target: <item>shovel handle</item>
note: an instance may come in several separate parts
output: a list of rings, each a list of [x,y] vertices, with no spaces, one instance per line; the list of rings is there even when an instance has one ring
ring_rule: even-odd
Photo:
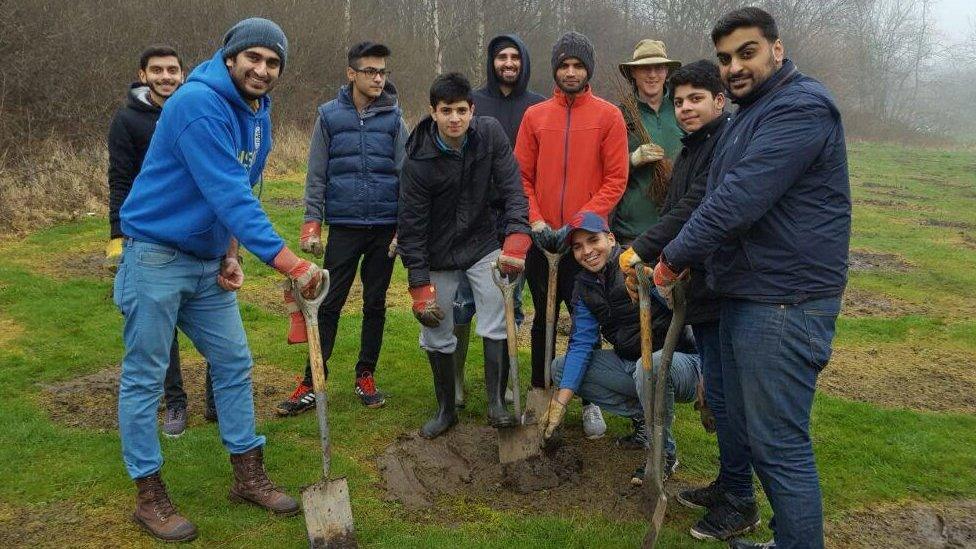
[[[551,364],[554,358],[556,304],[558,268],[563,253],[554,253],[544,249],[542,251],[548,263],[547,291],[546,310],[546,341],[544,369],[544,389],[549,390],[551,383]]]
[[[523,277],[521,272],[513,278],[501,272],[499,265],[495,262],[492,268],[493,280],[500,290],[503,297],[506,323],[507,345],[509,360],[509,381],[513,390],[513,406],[516,417],[523,421],[521,410],[520,383],[518,369],[518,340],[516,330],[514,299],[515,288],[519,285]]]
[[[318,323],[318,309],[328,293],[330,286],[330,277],[327,270],[323,270],[323,278],[322,287],[319,295],[312,299],[305,299],[297,288],[293,288],[293,295],[301,310],[305,320],[309,352],[309,359],[313,382],[313,390],[316,400],[316,412],[320,433],[320,439],[323,455],[323,464],[324,478],[328,478],[331,462],[330,429],[328,419],[328,408],[325,377]]]

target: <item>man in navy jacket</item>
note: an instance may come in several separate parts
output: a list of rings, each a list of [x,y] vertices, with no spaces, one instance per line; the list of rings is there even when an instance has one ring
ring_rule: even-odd
[[[704,200],[675,239],[665,247],[653,274],[660,293],[667,297],[676,278],[688,267],[705,260],[709,287],[721,296],[720,335],[727,414],[740,443],[748,445],[752,463],[775,512],[772,527],[777,548],[824,547],[821,493],[809,430],[810,415],[818,372],[827,364],[846,279],[851,208],[844,130],[833,98],[821,83],[802,74],[785,55],[773,17],[756,7],[735,10],[719,20],[712,32],[723,80],[739,109],[715,150]],[[712,508],[691,533],[700,538],[723,538],[734,534],[727,528],[750,502],[728,495],[726,504]]]

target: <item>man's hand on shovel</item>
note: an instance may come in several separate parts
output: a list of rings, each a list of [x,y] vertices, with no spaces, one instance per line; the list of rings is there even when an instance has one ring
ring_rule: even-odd
[[[688,267],[676,274],[676,269],[667,263],[663,253],[653,271],[653,280],[659,294],[667,303],[668,307],[673,309],[672,291],[675,284],[680,280],[687,278],[689,271]]]
[[[300,258],[285,246],[275,257],[272,264],[275,269],[289,278],[305,299],[314,299],[319,295],[323,280],[323,270],[317,265],[307,260]]]

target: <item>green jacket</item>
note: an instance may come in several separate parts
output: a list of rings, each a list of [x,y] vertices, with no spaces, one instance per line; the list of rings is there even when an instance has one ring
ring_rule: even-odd
[[[629,241],[641,234],[658,220],[658,206],[653,203],[647,194],[651,183],[652,165],[647,165],[639,168],[630,166],[627,188],[611,216],[611,229],[617,238]],[[666,93],[658,112],[642,101],[637,101],[641,116],[641,122],[648,132],[653,142],[661,146],[669,159],[674,160],[681,150],[684,133],[677,124],[672,98]],[[633,152],[641,144],[636,132],[628,130],[628,151]],[[634,127],[625,109],[621,108],[629,130]]]

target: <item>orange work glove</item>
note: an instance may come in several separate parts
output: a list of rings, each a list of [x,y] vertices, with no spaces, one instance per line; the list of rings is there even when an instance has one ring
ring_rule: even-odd
[[[435,287],[431,284],[409,288],[409,292],[413,301],[412,310],[418,321],[424,326],[432,328],[439,326],[440,321],[444,319],[445,314],[437,304]]]
[[[507,236],[504,241],[501,253],[498,260],[499,269],[506,275],[516,275],[524,270],[526,254],[532,243],[532,239],[528,234],[520,233],[512,233]]]
[[[287,339],[288,344],[295,344],[307,342],[307,335],[305,319],[294,297],[293,291],[293,287],[291,279],[286,279],[282,284],[284,295],[284,301],[290,317],[290,324]]]
[[[318,296],[323,280],[322,269],[317,265],[307,260],[301,259],[285,246],[273,260],[272,266],[278,271],[288,277],[306,299],[313,299]]]
[[[302,225],[300,235],[300,248],[303,252],[312,254],[318,257],[324,255],[324,248],[321,239],[321,223],[317,221],[307,221]]]
[[[672,291],[673,287],[678,280],[686,277],[689,271],[686,267],[680,274],[676,274],[672,268],[667,263],[663,254],[654,269],[653,277],[654,283],[660,296],[666,300],[669,308],[673,308],[672,299]]]

